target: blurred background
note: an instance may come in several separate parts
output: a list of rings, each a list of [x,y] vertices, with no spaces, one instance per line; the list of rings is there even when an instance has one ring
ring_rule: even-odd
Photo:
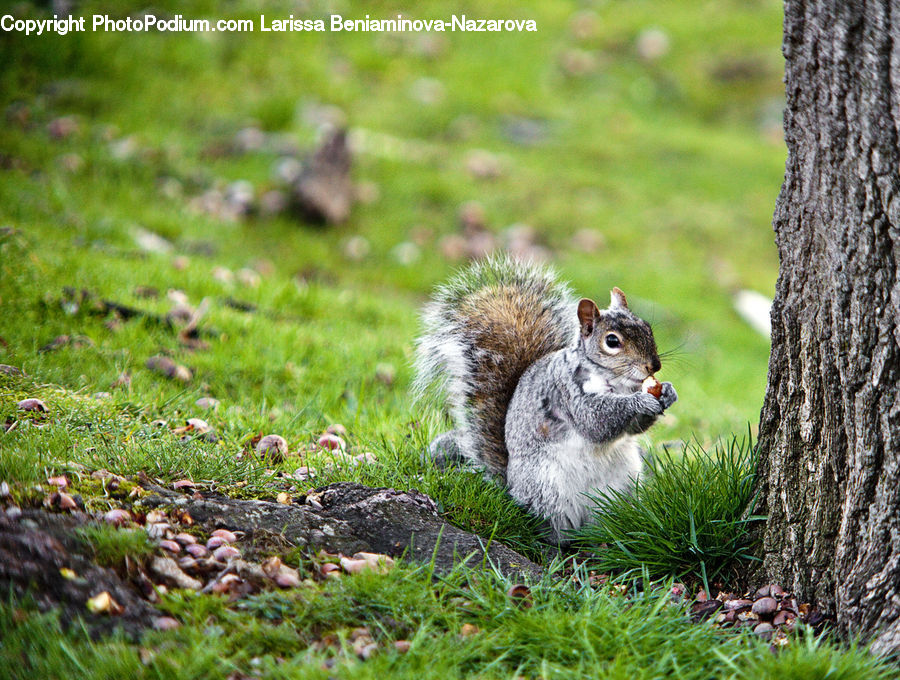
[[[23,365],[41,380],[89,392],[104,391],[125,405],[135,390],[154,395],[153,409],[184,408],[206,393],[230,404],[223,430],[243,433],[265,427],[294,435],[341,420],[372,436],[400,437],[419,416],[407,393],[418,310],[432,288],[468,259],[501,249],[554,264],[578,292],[605,304],[613,284],[627,292],[632,308],[652,322],[665,359],[660,378],[673,381],[682,397],[654,439],[711,439],[756,425],[765,383],[769,339],[736,311],[735,297],[749,291],[772,297],[778,267],[770,221],[783,174],[781,4],[775,0],[536,2],[262,2],[73,2],[8,4],[3,12],[20,18],[91,14],[254,20],[254,33],[89,32],[38,36],[0,34],[0,225],[5,246],[0,283],[0,363]],[[399,11],[409,18],[534,18],[539,31],[518,33],[261,32],[259,18],[395,17]],[[89,315],[67,287],[161,314],[209,300],[203,319],[219,333],[203,347],[186,347],[152,328]],[[312,220],[297,188],[314,173],[345,198],[333,220]],[[144,366],[148,356],[163,351],[192,368],[193,381],[178,385]],[[62,352],[39,351],[62,333],[89,339]],[[337,131],[346,129],[347,146],[312,154]],[[110,387],[125,373],[130,377],[126,392]],[[339,172],[349,158],[349,185]]]

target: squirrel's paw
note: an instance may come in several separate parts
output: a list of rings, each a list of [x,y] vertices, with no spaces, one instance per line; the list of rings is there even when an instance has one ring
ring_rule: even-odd
[[[662,390],[659,401],[663,408],[664,409],[668,409],[678,399],[678,395],[671,382],[662,382]]]
[[[652,395],[648,393],[641,392],[634,395],[636,402],[636,408],[639,414],[651,416],[655,416],[661,414],[664,409],[662,402]]]

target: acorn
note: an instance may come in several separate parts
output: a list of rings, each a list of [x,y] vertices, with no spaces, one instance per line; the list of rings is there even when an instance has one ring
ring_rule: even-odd
[[[641,385],[641,390],[646,393],[649,393],[657,399],[660,399],[662,394],[662,384],[656,380],[655,376],[651,375],[644,380]]]

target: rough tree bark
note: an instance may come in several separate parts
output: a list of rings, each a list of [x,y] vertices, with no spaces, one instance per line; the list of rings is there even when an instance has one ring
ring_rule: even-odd
[[[878,653],[900,652],[900,305],[897,258],[900,247],[900,149],[900,4],[895,0],[786,0],[783,49],[786,60],[785,136],[789,152],[785,177],[773,219],[781,266],[772,313],[772,352],[760,429],[762,512],[770,516],[764,536],[764,569],[771,580],[783,583],[835,615],[841,631],[871,638]]]

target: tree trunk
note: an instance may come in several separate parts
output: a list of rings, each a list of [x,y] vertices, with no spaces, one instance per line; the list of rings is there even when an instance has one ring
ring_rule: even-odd
[[[759,436],[761,512],[769,517],[764,536],[764,569],[770,580],[784,584],[836,616],[840,631],[872,639],[878,653],[900,652],[900,326],[900,283],[896,264],[900,243],[900,151],[900,4],[895,0],[786,0],[783,49],[786,60],[785,136],[789,152],[785,177],[773,220],[781,266],[772,313],[772,350]]]

